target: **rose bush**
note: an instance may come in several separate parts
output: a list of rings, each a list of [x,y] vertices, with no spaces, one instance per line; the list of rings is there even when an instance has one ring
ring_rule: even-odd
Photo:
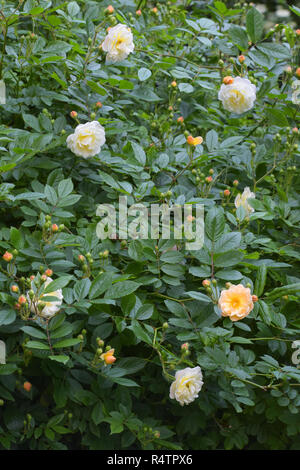
[[[6,89],[6,103],[0,105],[0,449],[174,449],[300,449],[300,359],[299,151],[299,35],[294,24],[281,24],[266,28],[264,16],[251,4],[216,1],[183,1],[153,2],[126,0],[107,1],[11,0],[1,3],[0,66],[1,98]],[[119,211],[119,196],[127,197],[128,204],[204,205],[204,244],[200,250],[187,249],[185,238],[174,240],[175,225],[171,227],[171,239],[115,236],[101,240],[96,229],[101,219],[99,204],[109,204]],[[290,7],[297,19],[300,15],[299,7]],[[187,222],[197,224],[191,212]]]

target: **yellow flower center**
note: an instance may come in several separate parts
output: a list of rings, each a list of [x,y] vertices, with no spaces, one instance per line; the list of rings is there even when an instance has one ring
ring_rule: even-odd
[[[81,133],[80,133],[78,137],[78,143],[80,147],[88,147],[95,142],[95,135],[90,131],[86,131]]]
[[[231,90],[229,100],[232,105],[236,104],[238,102],[239,104],[243,104],[245,103],[245,99],[244,95],[238,90],[235,89]]]

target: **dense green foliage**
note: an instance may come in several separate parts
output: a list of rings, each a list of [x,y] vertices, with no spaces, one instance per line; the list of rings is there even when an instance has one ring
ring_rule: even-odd
[[[93,0],[30,0],[0,2],[0,77],[6,84],[6,104],[0,105],[0,338],[6,345],[6,364],[0,364],[0,449],[300,449],[300,373],[295,342],[300,340],[299,197],[298,139],[299,99],[294,85],[299,59],[300,36],[288,25],[278,25],[273,31],[264,29],[264,18],[252,5],[236,6],[231,2],[186,0],[162,2],[115,0],[113,16],[106,13],[108,2]],[[96,233],[98,204],[103,203],[118,205],[119,195],[128,196],[128,203],[200,203],[205,205],[205,244],[200,251],[188,251],[184,241],[166,240],[100,240]],[[31,289],[31,275],[38,282],[48,268],[55,283],[48,293],[61,288],[64,298],[61,310],[48,321],[33,318],[17,300]],[[225,110],[217,96],[224,76],[247,76],[257,87],[257,97],[252,110],[238,116]],[[227,283],[248,285],[258,298],[251,313],[239,322],[222,317],[217,301]],[[73,154],[65,143],[78,124],[96,120],[104,127],[107,141],[97,156],[84,159]],[[168,397],[172,377],[178,369],[201,366],[204,384],[194,403],[183,406]],[[101,46],[108,27],[122,22],[131,28],[135,49],[124,62],[108,64]],[[248,186],[256,195],[248,201],[254,212],[235,207],[234,200]],[[99,356],[110,345],[117,361],[107,366]],[[187,135],[202,136],[203,144],[191,148],[185,140]],[[14,256],[10,262],[2,258],[6,251]],[[208,289],[202,286],[203,279],[211,280]],[[187,341],[189,345],[188,353],[180,347]],[[300,14],[298,7],[292,7],[295,16]],[[241,53],[246,57],[243,63],[237,58]]]

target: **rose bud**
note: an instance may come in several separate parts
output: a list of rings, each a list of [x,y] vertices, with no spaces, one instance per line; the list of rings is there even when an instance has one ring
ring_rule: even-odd
[[[21,305],[23,305],[27,303],[27,300],[25,296],[23,295],[21,295],[18,300],[18,303]]]
[[[238,180],[234,180],[233,182],[233,186],[238,186],[239,182]]]
[[[47,269],[45,272],[45,274],[49,277],[51,277],[53,275],[53,271],[51,269]]]
[[[209,287],[210,285],[210,280],[206,279],[202,281],[202,285],[205,287]]]
[[[13,254],[7,251],[6,251],[3,256],[2,258],[7,262],[10,262],[13,258]]]
[[[212,176],[209,176],[205,178],[205,180],[207,183],[211,183],[213,179]]]
[[[11,288],[12,292],[17,293],[19,291],[19,287],[17,285],[13,285]]]
[[[26,381],[27,382],[24,382],[23,386],[24,390],[27,390],[25,391],[30,392],[31,388],[32,388],[32,384],[30,382]]]
[[[78,114],[76,111],[72,111],[71,110],[70,115],[73,119],[76,119],[78,115]]]
[[[229,76],[227,76],[223,78],[223,82],[225,85],[229,85],[233,83],[234,81],[233,77]]]
[[[105,11],[110,14],[113,14],[114,12],[114,7],[111,5],[109,5],[106,9]]]
[[[139,16],[141,16],[142,12],[140,9],[136,11],[136,15]]]
[[[172,81],[171,84],[171,86],[175,88],[177,85],[176,81]]]
[[[103,106],[101,102],[99,100],[96,104],[96,108],[101,108]]]
[[[238,58],[239,62],[242,64],[245,60],[245,56],[243,55],[239,55]]]
[[[299,66],[296,70],[296,75],[299,79],[300,77],[300,68]]]
[[[225,191],[224,189],[224,195],[225,197],[229,197],[230,196],[230,192],[227,188]]]
[[[253,302],[257,302],[258,301],[258,297],[256,295],[252,295],[252,300]]]
[[[183,123],[184,121],[184,119],[181,115],[179,118],[178,116],[177,122],[179,123]]]
[[[181,349],[184,350],[188,350],[189,348],[189,343],[185,343],[181,345]]]
[[[59,228],[57,224],[52,224],[52,228],[51,226],[52,232],[58,232]]]

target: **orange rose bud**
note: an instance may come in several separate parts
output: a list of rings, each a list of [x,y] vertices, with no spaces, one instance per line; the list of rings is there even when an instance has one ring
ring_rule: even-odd
[[[300,29],[297,29],[296,32],[297,35],[300,36]]]
[[[76,111],[72,111],[71,110],[70,115],[73,119],[77,118],[78,114]]]
[[[11,288],[12,292],[17,293],[19,291],[19,287],[17,285],[13,285]]]
[[[99,100],[96,104],[96,108],[101,108],[103,106],[101,102]]]
[[[31,281],[35,279],[35,276],[33,275],[29,277],[31,278],[30,279]]]
[[[184,120],[183,116],[179,116],[181,117],[178,117],[177,122],[179,123],[183,123],[184,121]]]
[[[152,12],[156,14],[158,11],[158,10],[155,6],[152,10]]]
[[[7,262],[10,262],[13,258],[13,257],[12,253],[11,253],[7,251],[6,251],[3,256],[2,258]]]
[[[212,182],[213,178],[210,176],[209,176],[205,178],[205,181],[208,183]]]
[[[172,81],[171,84],[172,87],[176,87],[177,86],[177,82],[176,81]]]
[[[106,11],[110,14],[112,14],[114,11],[114,7],[111,5],[109,5],[106,9]]]
[[[227,76],[223,78],[223,82],[225,85],[229,85],[233,83],[234,81],[233,77],[229,76]]]
[[[296,76],[300,78],[300,68],[299,66],[296,70]]]
[[[136,11],[136,15],[139,16],[141,16],[142,12],[140,9]]]
[[[291,73],[292,71],[292,67],[291,66],[287,66],[285,69],[286,74],[287,73]]]
[[[110,349],[110,350],[104,353],[100,356],[103,361],[107,364],[113,364],[116,360],[116,359],[113,354],[114,354],[114,349]]]
[[[224,189],[224,195],[225,197],[229,197],[230,196],[230,192],[227,188],[225,191]]]
[[[47,277],[44,273],[41,277],[41,278],[44,283],[47,279]]]
[[[16,310],[20,310],[21,306],[19,303],[16,303],[14,306]]]
[[[52,228],[51,226],[52,232],[57,232],[59,229],[58,225],[56,224],[52,224]]]
[[[258,297],[256,295],[252,295],[252,300],[253,302],[257,302],[258,301]]]
[[[21,295],[18,300],[18,303],[21,305],[23,305],[27,303],[27,300],[25,296],[23,295]]]
[[[210,280],[206,279],[202,281],[203,288],[204,287],[209,287],[211,283]]]
[[[238,58],[239,62],[242,64],[245,60],[245,56],[243,55],[239,55]]]
[[[233,186],[238,186],[239,182],[238,180],[234,180],[233,182]]]
[[[85,261],[85,257],[82,255],[78,255],[78,259],[80,262],[84,262]]]
[[[189,348],[189,343],[185,343],[181,345],[181,349],[184,350],[188,350]]]
[[[49,277],[51,277],[53,275],[53,271],[51,269],[47,269],[45,272],[45,274]]]
[[[173,106],[169,106],[168,109],[170,111],[174,110],[173,109]]]
[[[297,134],[299,131],[297,127],[294,127],[292,130],[293,133]]]
[[[187,221],[190,222],[194,221],[195,219],[195,217],[191,215],[188,215],[187,217]]]
[[[30,392],[31,388],[32,388],[32,384],[30,382],[26,381],[25,383],[24,381],[23,387],[25,391]]]

